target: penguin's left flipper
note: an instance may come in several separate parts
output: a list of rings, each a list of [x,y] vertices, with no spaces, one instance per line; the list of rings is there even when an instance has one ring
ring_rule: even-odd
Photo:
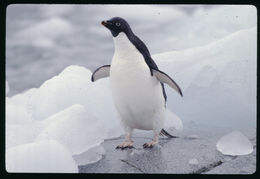
[[[105,65],[103,66],[102,66],[98,68],[94,71],[92,75],[91,80],[93,82],[99,79],[109,77],[110,73],[110,65]]]
[[[174,80],[165,73],[159,70],[153,69],[152,70],[155,77],[156,75],[156,77],[160,82],[168,84],[168,85],[174,89],[182,96],[183,96],[182,92],[180,88]]]

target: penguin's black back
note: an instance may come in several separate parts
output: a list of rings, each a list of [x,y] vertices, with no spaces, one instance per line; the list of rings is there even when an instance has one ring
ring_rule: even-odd
[[[143,56],[145,60],[145,61],[148,66],[150,70],[152,76],[152,69],[159,70],[158,66],[156,64],[152,58],[151,57],[150,53],[148,49],[141,39],[137,37],[134,33],[130,32],[132,33],[127,33],[128,38],[131,42],[138,50]],[[161,83],[163,95],[166,103],[167,100],[167,97],[164,85],[165,84]]]

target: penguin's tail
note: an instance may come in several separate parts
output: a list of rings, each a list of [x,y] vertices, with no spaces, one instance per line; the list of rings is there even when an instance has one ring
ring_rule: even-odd
[[[170,134],[164,129],[162,129],[160,133],[161,136],[166,136],[170,138],[178,138],[178,136],[174,136]]]

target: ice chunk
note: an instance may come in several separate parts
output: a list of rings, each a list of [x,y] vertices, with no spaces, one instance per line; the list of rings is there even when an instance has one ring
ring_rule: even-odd
[[[211,85],[212,81],[213,83],[214,81],[217,77],[217,73],[215,69],[209,66],[206,66],[202,68],[196,77],[193,82],[194,83],[199,86],[203,87],[207,87]]]
[[[192,165],[198,165],[199,163],[197,159],[196,158],[192,158],[194,159],[189,160],[189,164]]]
[[[250,28],[252,29],[242,30],[234,33],[224,38],[204,46],[193,48],[177,51],[173,51],[160,54],[153,55],[153,57],[158,64],[160,69],[164,71],[174,78],[174,79],[178,84],[184,91],[196,78],[196,82],[208,84],[217,75],[222,75],[221,72],[224,67],[230,62],[235,61],[248,61],[250,65],[246,67],[248,68],[255,64],[256,60],[256,43],[255,39],[256,35],[256,28]],[[239,70],[235,71],[239,78],[244,78],[243,74],[241,74]],[[240,43],[242,39],[247,46],[241,43]],[[239,53],[237,53],[236,49],[240,49]],[[210,75],[208,78],[206,74]]]
[[[246,136],[244,136],[241,132],[237,131],[234,131],[220,138],[216,145],[218,151],[219,151],[225,155],[245,155],[249,154],[253,152],[253,146]]]
[[[20,145],[16,147],[9,148],[6,152],[6,168],[8,172],[31,172],[36,173],[40,172],[45,173],[78,173],[78,168],[69,151],[61,144],[56,141],[52,140],[43,140],[38,142],[28,144]]]
[[[104,140],[105,136],[104,127],[102,123],[96,118],[86,112],[85,108],[82,105],[76,104],[64,110],[53,115],[47,119],[43,121],[46,126],[37,138],[36,140],[47,139],[51,139],[56,140],[60,143],[64,145],[72,154],[79,154],[86,151],[94,146],[101,144]]]
[[[257,32],[255,27],[248,29],[238,31],[223,38],[207,45],[199,47],[153,55],[153,58],[156,62],[161,70],[165,72],[172,77],[182,90],[183,94],[183,98],[180,97],[166,85],[166,90],[168,98],[167,107],[175,111],[181,118],[183,122],[190,120],[198,121],[208,125],[231,126],[237,125],[244,126],[246,125],[250,127],[255,126],[256,116],[256,53],[257,55],[256,36]]]
[[[94,83],[90,81],[92,73],[87,69],[83,67],[73,65],[66,68],[58,75],[44,82],[31,96],[28,100],[27,106],[31,106],[32,109],[31,112],[32,117],[37,120],[43,120],[54,114],[67,108],[74,104],[79,104],[85,107],[86,112],[92,115],[102,121],[105,126],[105,130],[107,138],[112,138],[117,137],[123,134],[123,131],[119,123],[118,116],[111,97],[109,83],[108,79],[102,79]]]
[[[78,155],[73,155],[74,160],[76,161],[77,165],[84,165],[97,162],[98,161],[102,158],[103,155],[105,155],[105,150],[103,146],[99,145],[97,146],[95,146],[89,149],[89,150]]]
[[[164,125],[164,129],[166,129],[166,130],[172,127],[176,130],[178,131],[182,131],[183,129],[183,125],[181,119],[175,114],[168,109],[166,111],[166,119]]]
[[[23,144],[33,142],[37,136],[38,136],[40,131],[43,129],[43,125],[38,121],[33,121],[29,122],[25,122],[24,124],[20,123],[14,124],[16,123],[6,123],[6,136],[5,134],[6,140],[6,149],[12,147]]]
[[[38,121],[33,120],[31,117],[30,113],[31,107],[27,105],[27,102],[31,95],[34,91],[36,89],[31,89],[24,93],[16,95],[12,97],[6,97],[6,148],[12,147],[21,144],[33,142],[35,138],[39,133],[42,129],[42,124]]]
[[[42,120],[74,104],[81,104],[88,103],[87,101],[91,102],[95,99],[88,99],[87,97],[89,92],[90,84],[90,80],[91,72],[83,67],[74,66],[70,66],[65,69],[62,73],[46,81],[34,92],[29,100],[28,104],[34,108],[32,111],[32,117],[37,120]]]
[[[24,124],[30,122],[31,120],[30,116],[26,110],[26,108],[24,106],[20,105],[16,105],[10,102],[10,101],[7,97],[6,100],[6,123],[15,124]]]
[[[32,110],[32,106],[29,106],[28,102],[30,99],[32,95],[37,89],[36,88],[32,88],[24,92],[11,97],[7,97],[8,103],[5,104],[7,105],[12,104],[18,106],[18,105],[21,106],[25,107],[28,112]]]

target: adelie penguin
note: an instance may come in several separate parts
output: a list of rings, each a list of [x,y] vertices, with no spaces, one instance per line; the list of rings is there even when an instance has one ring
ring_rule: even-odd
[[[152,141],[144,144],[143,148],[150,148],[157,144],[159,139],[159,134],[171,137],[176,137],[171,135],[163,129],[163,125],[166,118],[166,102],[167,98],[164,86],[164,82],[177,91],[182,96],[181,88],[165,73],[159,70],[156,64],[152,58],[145,44],[134,34],[129,25],[123,18],[115,17],[109,20],[100,23],[108,29],[109,29],[113,37],[115,49],[111,65],[105,65],[96,69],[92,75],[91,79],[93,82],[101,78],[110,77],[110,85],[114,103],[119,115],[121,123],[126,133],[126,136],[124,142],[115,148],[133,148],[132,133],[134,129],[149,130],[153,130],[154,135]]]

